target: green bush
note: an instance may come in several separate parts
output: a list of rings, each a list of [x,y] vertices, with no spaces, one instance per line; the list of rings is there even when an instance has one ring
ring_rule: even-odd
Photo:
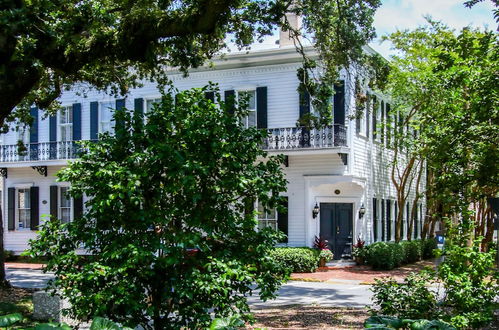
[[[368,251],[366,259],[368,264],[372,266],[375,269],[379,269],[390,270],[402,264],[404,260],[405,256],[404,248],[400,244],[388,242],[377,242],[370,245]]]
[[[431,319],[438,318],[437,307],[437,294],[427,287],[428,283],[431,283],[432,279],[430,274],[423,272],[419,274],[414,273],[405,278],[403,283],[399,283],[392,278],[375,279],[375,284],[370,288],[374,294],[372,300],[376,309],[370,311],[377,315],[385,315],[396,316],[400,318],[421,319]]]
[[[413,263],[418,261],[421,260],[422,254],[422,246],[419,240],[415,240],[411,241],[404,241],[399,243],[404,249],[404,258],[403,263]]]
[[[4,250],[4,255],[5,261],[13,261],[15,260],[17,256],[15,255],[14,251],[8,250]]]
[[[304,247],[299,248],[277,248],[271,252],[271,255],[277,264],[281,267],[286,268],[293,272],[314,272],[318,267],[319,259],[319,255],[318,250],[313,249]]]
[[[434,238],[428,238],[426,239],[421,241],[422,247],[422,258],[425,259],[430,259],[434,257],[434,250],[437,249],[437,240]]]

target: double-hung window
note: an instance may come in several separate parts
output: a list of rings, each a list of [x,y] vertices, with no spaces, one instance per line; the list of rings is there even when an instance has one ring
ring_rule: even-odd
[[[238,96],[239,104],[244,100],[246,100],[247,104],[246,110],[248,111],[248,115],[242,119],[242,125],[246,128],[252,127],[256,127],[257,123],[256,99],[256,90],[245,90],[238,92]]]
[[[112,132],[112,131],[114,127],[114,122],[112,118],[113,112],[115,108],[115,102],[113,101],[109,101],[105,102],[100,102],[99,107],[99,116],[100,120],[99,127],[99,133]]]
[[[160,102],[161,100],[161,98],[150,98],[145,100],[145,112],[148,113],[153,110],[154,105]]]
[[[65,106],[60,110],[59,115],[58,126],[59,124],[59,141],[72,141],[73,116],[72,106]]]
[[[17,191],[17,228],[19,229],[30,228],[31,221],[31,210],[30,206],[31,202],[30,189],[28,188],[18,188]]]
[[[58,217],[62,223],[67,223],[71,221],[72,213],[72,198],[70,197],[68,193],[69,187],[60,187],[59,190],[59,201],[58,206],[59,204]]]
[[[268,227],[273,228],[271,229],[277,230],[277,213],[276,209],[265,210],[262,204],[258,202],[258,229],[262,229]]]

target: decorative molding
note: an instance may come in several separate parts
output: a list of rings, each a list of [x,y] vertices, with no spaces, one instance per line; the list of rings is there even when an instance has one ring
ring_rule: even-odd
[[[47,177],[48,172],[47,167],[48,166],[32,166],[33,169],[37,171],[40,175]]]
[[[7,178],[8,176],[8,169],[4,167],[5,168],[0,168],[0,174],[3,178]]]
[[[338,154],[340,157],[344,165],[347,166],[348,164],[348,154],[346,153],[338,153]]]

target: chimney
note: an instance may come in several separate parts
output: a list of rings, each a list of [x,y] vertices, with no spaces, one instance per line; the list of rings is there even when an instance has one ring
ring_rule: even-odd
[[[296,13],[295,13],[290,12],[286,13],[286,18],[289,23],[290,26],[294,29],[300,31],[302,27],[302,18],[301,16],[296,14]],[[279,35],[279,46],[280,48],[290,46],[294,46],[294,42],[292,38],[290,36],[290,32],[287,30],[283,30],[281,27]]]

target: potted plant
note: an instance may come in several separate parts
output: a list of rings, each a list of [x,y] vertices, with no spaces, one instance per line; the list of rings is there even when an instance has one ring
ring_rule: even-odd
[[[365,264],[366,256],[367,252],[367,248],[365,244],[365,243],[366,242],[359,237],[358,236],[357,243],[353,245],[353,248],[352,255],[357,265],[361,265]]]
[[[332,252],[329,248],[328,241],[322,238],[323,237],[317,237],[316,235],[314,243],[314,248],[318,250],[319,250],[319,267],[325,267],[326,263],[331,260],[332,260],[334,256]]]

